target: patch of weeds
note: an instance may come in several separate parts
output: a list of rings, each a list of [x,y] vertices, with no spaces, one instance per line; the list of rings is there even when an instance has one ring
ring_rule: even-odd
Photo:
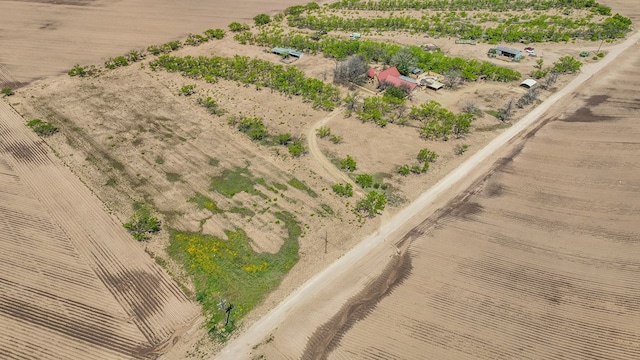
[[[205,209],[209,211],[213,214],[221,213],[224,211],[219,208],[215,202],[211,199],[200,193],[196,193],[193,197],[188,200],[188,201],[196,204],[199,209]]]
[[[275,212],[275,216],[287,230],[288,235],[279,251],[275,254],[255,252],[251,246],[251,240],[241,228],[226,232],[226,239],[199,233],[173,232],[171,236],[168,252],[173,258],[182,263],[185,269],[192,277],[196,290],[196,298],[202,305],[207,320],[206,325],[211,337],[223,341],[227,339],[229,334],[234,331],[236,323],[265,298],[267,294],[278,286],[284,276],[298,261],[299,239],[303,231],[292,214],[285,212]],[[224,324],[226,304],[233,304],[228,325]]]
[[[279,183],[275,182],[273,185],[276,189],[283,191],[288,190],[288,187],[284,184]]]
[[[26,123],[28,127],[29,127],[37,134],[44,137],[49,136],[55,134],[58,130],[58,128],[51,124],[40,119],[33,119]]]
[[[166,173],[166,179],[170,182],[176,182],[180,180],[180,175],[176,173],[174,173],[168,172],[170,173]]]
[[[161,165],[162,163],[163,165],[165,161],[161,156],[157,156],[155,159],[155,163]]]
[[[297,179],[298,178],[293,178],[288,181],[288,184],[297,189],[307,192],[308,195],[314,198],[318,198],[318,195],[303,182]]]
[[[254,178],[247,168],[236,168],[232,170],[225,169],[221,175],[212,178],[210,184],[210,190],[217,192],[226,197],[230,198],[239,193],[244,192],[266,198],[268,198],[253,186],[264,183],[264,180]]]
[[[327,214],[331,216],[333,216],[335,213],[331,207],[327,204],[323,203],[320,205],[323,211]]]
[[[208,163],[211,166],[217,167],[219,164],[219,160],[214,158],[209,158]]]
[[[148,240],[151,234],[159,232],[161,227],[161,223],[159,219],[151,215],[151,211],[144,206],[134,202],[134,214],[131,216],[130,221],[122,225],[132,234],[132,236],[137,240],[141,241]]]
[[[105,185],[108,186],[115,186],[117,183],[117,179],[112,177],[111,177],[106,181]]]
[[[230,209],[229,212],[239,214],[244,217],[253,217],[255,214],[256,213],[252,210],[248,208],[242,207],[234,207]]]

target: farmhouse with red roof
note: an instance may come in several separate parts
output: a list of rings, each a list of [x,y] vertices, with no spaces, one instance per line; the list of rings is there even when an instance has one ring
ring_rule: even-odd
[[[382,71],[374,68],[370,68],[367,72],[367,76],[370,78],[377,79],[378,84],[387,83],[395,87],[403,88],[407,88],[410,92],[414,90],[418,85],[416,81],[412,78],[401,75],[396,67],[392,67]]]

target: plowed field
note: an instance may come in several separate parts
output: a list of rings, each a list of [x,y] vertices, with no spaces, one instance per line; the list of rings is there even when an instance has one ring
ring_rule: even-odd
[[[429,222],[409,233],[412,243],[407,252],[410,261],[388,295],[375,305],[358,310],[329,347],[328,359],[639,359],[640,354],[640,128],[637,117],[640,106],[640,49],[634,46],[604,72],[588,81],[559,117],[551,118],[509,157],[502,159],[486,179],[470,189],[465,201],[448,209],[433,226]]]
[[[183,326],[197,315],[197,309],[185,296],[175,284],[132,239],[128,233],[107,213],[97,198],[51,154],[47,147],[23,124],[23,120],[4,101],[0,103],[0,232],[0,359],[80,359],[155,358]]]

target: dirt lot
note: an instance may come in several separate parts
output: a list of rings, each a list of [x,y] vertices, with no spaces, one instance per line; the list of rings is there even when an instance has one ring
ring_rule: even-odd
[[[639,101],[636,97],[640,49],[634,47],[621,57],[620,62],[586,84],[576,97],[563,102],[566,109],[557,117],[553,117],[510,156],[503,158],[486,179],[468,191],[469,196],[462,202],[451,207],[434,224],[429,220],[408,234],[411,245],[403,260],[395,264],[399,275],[377,285],[381,294],[386,286],[390,288],[389,294],[354,311],[345,328],[328,346],[328,359],[423,358],[425,354],[442,359],[583,358],[633,359],[640,353],[639,283],[637,279],[640,229],[637,219],[640,214],[640,156],[639,130],[635,116]]]
[[[4,102],[0,102],[0,227],[0,323],[0,352],[5,359],[39,358],[43,359],[76,358],[152,358],[164,352],[171,342],[179,339],[185,328],[190,328],[198,315],[198,309],[182,292],[176,284],[137,244],[133,243],[130,236],[113,217],[106,213],[102,204],[50,151],[23,123],[22,119]]]

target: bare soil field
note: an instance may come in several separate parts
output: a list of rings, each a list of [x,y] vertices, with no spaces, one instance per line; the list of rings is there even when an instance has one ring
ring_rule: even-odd
[[[141,0],[127,1],[83,0],[0,0],[0,41],[4,44],[0,48],[0,87],[8,86],[15,87],[42,78],[66,73],[74,64],[96,63],[133,49],[145,48],[150,45],[183,38],[190,33],[201,33],[208,28],[223,28],[232,21],[252,22],[252,17],[260,13],[274,13],[301,2],[294,0],[278,0],[274,1],[246,0],[230,4],[225,1],[204,1],[191,0],[182,2]]]
[[[66,169],[37,136],[24,127],[23,120],[5,102],[0,102],[0,260],[0,324],[0,352],[3,359],[118,358],[155,358],[163,352],[198,315],[197,307],[185,296],[173,280],[139,247],[132,241],[130,236],[114,218],[106,213],[104,207],[82,182]]]
[[[146,335],[122,350],[107,348],[104,357],[144,356],[171,337],[171,330],[194,316],[194,306],[186,298],[208,298],[198,293],[190,269],[176,259],[176,237],[205,239],[198,245],[215,253],[218,245],[231,243],[232,233],[245,235],[248,254],[276,260],[256,265],[240,264],[247,273],[280,262],[279,253],[298,229],[295,264],[279,284],[267,286],[270,293],[264,300],[259,289],[255,308],[237,306],[233,315],[245,318],[236,325],[241,330],[256,321],[317,272],[334,261],[474,153],[511,125],[487,113],[526,93],[517,80],[505,84],[480,80],[454,90],[416,91],[406,105],[411,106],[434,100],[458,114],[466,102],[476,102],[482,111],[474,122],[471,134],[446,141],[427,141],[419,137],[417,127],[390,125],[384,128],[360,122],[356,116],[347,117],[339,108],[333,112],[317,110],[301,98],[222,79],[212,83],[161,70],[152,71],[149,66],[154,57],[114,70],[104,70],[98,77],[70,78],[64,73],[74,65],[102,64],[106,58],[218,27],[223,28],[236,19],[250,24],[255,13],[273,13],[297,2],[243,2],[239,7],[219,2],[208,3],[104,2],[26,2],[0,0],[0,39],[8,45],[0,50],[0,85],[20,87],[15,95],[4,99],[27,121],[38,117],[56,125],[59,132],[39,143],[41,148],[51,147],[59,159],[104,203],[112,221],[125,223],[133,212],[132,203],[146,203],[162,218],[163,230],[147,242],[136,244],[120,227],[117,231],[123,244],[118,245],[144,257],[143,261],[126,252],[104,256],[120,261],[120,257],[158,270],[151,258],[164,267],[188,295],[175,290],[184,311],[158,325],[161,335]],[[354,204],[364,192],[356,186],[354,199],[335,196],[330,187],[338,182],[353,182],[353,176],[339,170],[335,163],[350,154],[358,161],[357,173],[374,174],[376,181],[388,187],[389,203],[381,217],[366,218],[354,211]],[[254,141],[228,124],[238,117],[261,117],[269,133],[308,137],[309,154],[294,159],[285,147]],[[208,41],[196,47],[187,46],[170,54],[178,56],[232,56],[240,54],[278,64],[280,59],[262,47],[240,45],[229,33],[225,39]],[[161,349],[166,359],[207,356],[219,350],[219,344],[212,344],[202,324],[204,317],[198,317],[188,335]],[[360,277],[342,290],[348,292],[371,283],[391,284],[378,276],[392,272],[396,244],[389,244],[388,251],[361,268]],[[287,334],[300,330],[288,321],[265,349],[270,358],[295,358],[307,339],[287,344]],[[306,55],[292,64],[309,76],[331,83],[335,61],[319,55]],[[597,43],[581,42],[536,45],[547,66],[563,55],[575,55],[581,50],[595,51]],[[417,153],[425,146],[441,155],[425,175],[403,177],[395,173],[399,164],[415,162]],[[60,198],[50,204],[71,209],[74,196],[62,197],[67,192],[52,178],[28,173],[18,174],[23,182],[29,179],[30,189],[54,189]],[[488,45],[469,47],[455,44],[452,38],[441,38],[437,44],[449,54],[486,60]],[[408,44],[422,44],[424,37],[390,33],[371,38]],[[331,133],[344,139],[338,145],[314,136],[319,125],[331,126]],[[534,69],[535,60],[529,57],[519,63],[493,62],[526,73]],[[197,99],[211,96],[224,112],[214,116],[199,104]],[[538,102],[545,100],[572,78],[562,75],[554,88],[541,92]],[[407,257],[396,259],[402,271],[396,271],[403,279],[412,262]],[[6,211],[35,212],[41,210],[25,208],[13,199]],[[48,209],[53,222],[70,222],[58,212]],[[195,95],[181,96],[181,87],[195,84]],[[328,297],[317,300],[339,308],[342,301]],[[529,112],[535,104],[514,111],[514,120]],[[334,313],[315,314],[314,323],[322,323]],[[453,154],[456,145],[470,146],[464,155]],[[19,190],[23,193],[47,194],[45,190]],[[122,271],[133,271],[139,267],[126,263]],[[261,287],[251,279],[243,288]],[[282,220],[281,214],[291,214],[292,223]],[[196,247],[185,247],[185,253],[196,254]],[[28,226],[16,228],[18,233],[32,231]],[[127,314],[127,308],[114,292],[117,302]],[[12,174],[15,164],[8,162],[7,173]],[[32,333],[25,331],[20,341]],[[349,90],[341,86],[343,96]],[[231,249],[225,253],[237,257]]]
[[[327,352],[307,352],[308,358],[349,359],[401,358],[406,359],[514,359],[560,358],[573,359],[632,359],[640,356],[640,285],[638,281],[640,225],[637,220],[640,214],[640,145],[636,114],[640,100],[636,98],[640,49],[636,45],[605,71],[586,83],[577,96],[562,102],[566,108],[561,114],[550,118],[509,156],[500,160],[489,175],[469,190],[461,201],[444,210],[437,219],[428,219],[402,240],[411,244],[394,268],[399,275],[388,274],[387,282],[376,282],[381,296],[356,309],[335,338],[326,347]]]

